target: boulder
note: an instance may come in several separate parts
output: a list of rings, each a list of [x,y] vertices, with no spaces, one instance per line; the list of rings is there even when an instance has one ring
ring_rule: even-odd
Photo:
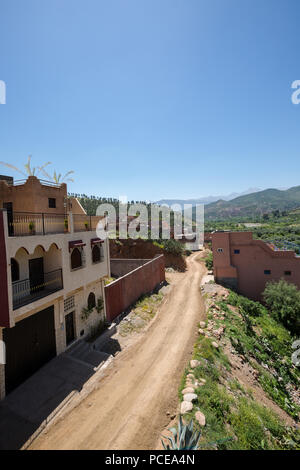
[[[183,391],[182,389],[182,393],[183,395],[188,394],[193,394],[195,390],[194,389],[192,386],[190,386],[186,387]]]
[[[206,324],[204,321],[200,321],[200,323],[199,323],[201,328],[205,328]]]
[[[197,399],[197,395],[194,393],[185,393],[183,397],[185,402],[192,402],[196,400]]]
[[[191,360],[190,363],[191,368],[195,368],[199,366],[201,364],[200,361],[196,360]]]
[[[195,419],[197,420],[200,425],[201,426],[205,426],[206,422],[206,420],[205,416],[201,411],[197,411],[195,414]]]
[[[205,333],[205,331],[204,330],[200,328],[199,331],[198,329],[199,334],[204,335]]]
[[[181,414],[184,414],[192,410],[193,409],[193,405],[192,403],[187,401],[183,401],[182,403],[181,401],[181,405],[180,410]]]
[[[219,348],[219,344],[218,343],[214,341],[214,342],[211,343],[213,347],[218,348]]]

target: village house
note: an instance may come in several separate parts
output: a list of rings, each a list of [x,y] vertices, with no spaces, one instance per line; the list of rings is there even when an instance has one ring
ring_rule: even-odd
[[[66,184],[57,184],[40,180],[31,175],[27,180],[13,182],[12,178],[0,177],[0,268],[1,278],[0,301],[0,340],[4,341],[6,348],[6,364],[0,364],[0,399],[11,391],[52,358],[66,350],[77,341],[90,335],[105,319],[106,311],[104,289],[104,278],[110,275],[109,250],[108,240],[100,240],[96,234],[96,226],[101,217],[88,216],[75,198],[68,198]]]
[[[268,281],[278,281],[282,279],[295,284],[300,290],[300,257],[297,256],[294,251],[279,250],[275,247],[260,240],[253,239],[252,232],[231,232],[222,231],[212,233],[213,268],[215,281],[237,290],[241,294],[255,300],[261,300],[261,295]]]

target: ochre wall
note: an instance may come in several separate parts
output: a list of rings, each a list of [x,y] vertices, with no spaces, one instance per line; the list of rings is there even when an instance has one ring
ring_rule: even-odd
[[[13,211],[18,212],[52,213],[55,214],[63,214],[67,211],[64,205],[67,199],[67,186],[63,183],[58,187],[44,185],[40,183],[39,179],[34,176],[30,176],[24,184],[17,185],[15,186],[9,185],[4,181],[0,179],[0,208],[3,208],[3,202],[13,202]],[[48,198],[56,198],[56,208],[49,208]]]

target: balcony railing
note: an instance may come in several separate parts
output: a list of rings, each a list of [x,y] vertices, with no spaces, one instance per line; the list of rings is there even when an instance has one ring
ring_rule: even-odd
[[[62,214],[30,213],[31,212],[12,212],[14,213],[7,212],[8,222],[8,228],[9,236],[43,235],[47,234],[51,234],[62,233],[65,231],[65,224],[66,216]]]
[[[104,217],[98,216],[91,216],[83,214],[73,214],[73,215],[74,232],[89,231],[95,231],[98,223]]]
[[[62,269],[58,269],[44,274],[44,281],[36,285],[32,285],[29,279],[12,282],[13,305],[13,309],[17,309],[34,301],[40,299],[49,295],[59,290],[63,289],[63,284]]]
[[[13,237],[35,235],[57,234],[67,232],[72,228],[68,226],[69,222],[69,217],[65,214],[37,213],[25,212],[13,212],[7,211],[8,231],[9,236]],[[98,223],[104,217],[96,216],[91,216],[83,214],[73,214],[73,232],[91,231],[95,231]]]

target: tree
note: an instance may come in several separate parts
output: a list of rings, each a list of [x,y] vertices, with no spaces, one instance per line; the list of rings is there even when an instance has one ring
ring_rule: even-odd
[[[52,176],[44,170],[44,167],[42,167],[38,169],[41,170],[44,175],[48,180],[52,180],[56,183],[59,184],[65,182],[74,182],[74,179],[69,177],[70,175],[74,173],[74,171],[68,171],[63,177],[61,173],[57,174],[55,170]]]
[[[297,286],[282,279],[278,282],[268,282],[263,293],[263,297],[264,301],[269,308],[272,316],[283,324],[292,334],[299,335],[300,333],[300,292],[297,288]]]

